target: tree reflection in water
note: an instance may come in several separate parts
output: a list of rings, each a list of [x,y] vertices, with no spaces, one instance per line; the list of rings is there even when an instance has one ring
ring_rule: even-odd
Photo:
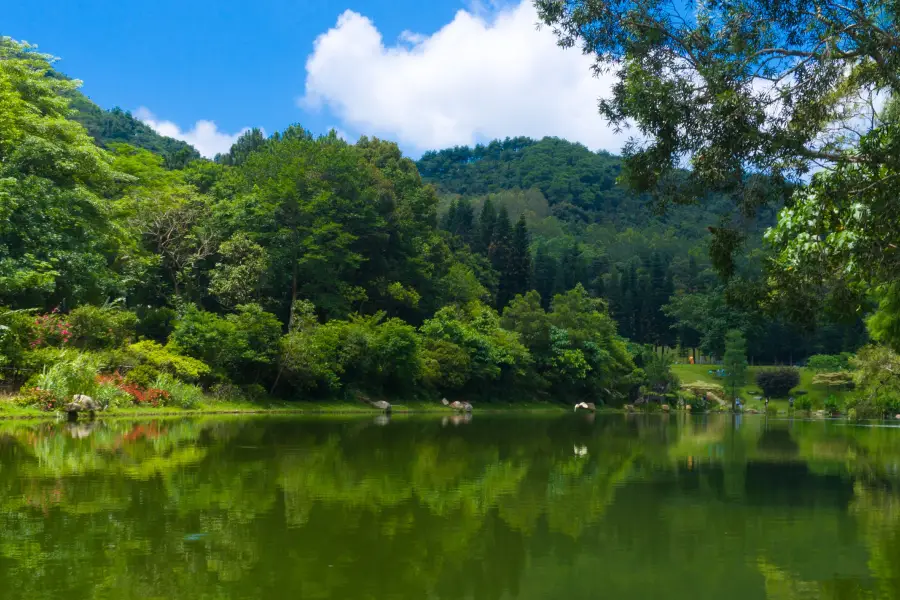
[[[737,428],[730,417],[583,415],[524,417],[459,414],[428,417],[179,419],[133,422],[110,420],[82,423],[0,424],[0,585],[4,598],[378,598],[814,598],[900,598],[899,430],[745,418]]]

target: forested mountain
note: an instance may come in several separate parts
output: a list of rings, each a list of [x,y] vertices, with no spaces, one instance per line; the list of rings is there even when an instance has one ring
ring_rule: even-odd
[[[622,158],[603,152],[592,152],[582,145],[555,138],[535,139],[518,137],[469,148],[461,147],[425,153],[416,165],[425,180],[435,184],[440,194],[441,226],[474,251],[488,258],[500,276],[494,291],[498,307],[524,288],[534,287],[545,300],[580,283],[595,296],[606,299],[623,335],[634,341],[656,345],[696,347],[708,355],[722,355],[726,330],[737,327],[748,332],[750,355],[757,360],[789,362],[807,354],[855,348],[864,339],[861,322],[839,325],[822,322],[803,329],[762,314],[745,291],[736,289],[738,283],[758,282],[763,275],[762,233],[775,223],[777,206],[771,206],[747,218],[738,211],[730,199],[711,195],[702,203],[661,207],[617,182],[623,165]],[[744,295],[744,309],[725,301],[729,291],[710,263],[709,228],[736,227],[743,235],[746,252],[737,263],[731,295]],[[524,220],[533,263],[530,281],[504,285],[504,268],[493,256],[506,253],[507,225],[500,225],[500,236],[494,235],[499,212],[502,223]]]

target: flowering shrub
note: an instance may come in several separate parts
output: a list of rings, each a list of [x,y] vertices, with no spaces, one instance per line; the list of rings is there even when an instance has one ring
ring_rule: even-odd
[[[34,407],[44,411],[51,412],[63,409],[64,401],[56,396],[52,391],[36,387],[22,390],[16,402],[22,406]]]
[[[143,388],[132,383],[124,383],[118,387],[131,396],[135,405],[150,405],[154,407],[166,406],[171,396],[167,391],[156,388]]]
[[[35,348],[47,346],[62,346],[68,344],[71,338],[70,324],[66,318],[55,308],[51,313],[37,316],[34,321],[34,328],[35,336],[31,343],[31,347]]]

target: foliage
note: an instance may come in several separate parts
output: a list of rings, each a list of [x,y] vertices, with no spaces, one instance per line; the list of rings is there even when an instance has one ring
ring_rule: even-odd
[[[736,389],[744,383],[747,371],[746,342],[743,333],[739,330],[729,330],[725,337],[725,350],[723,358],[723,366],[726,371],[726,375],[725,379],[727,387],[731,390],[732,401],[734,402],[736,398]]]
[[[72,310],[67,316],[71,345],[85,350],[97,350],[117,348],[131,342],[135,336],[138,319],[135,313],[117,308],[101,307],[86,305]]]
[[[223,317],[200,309],[192,305],[187,308],[177,322],[171,337],[172,349],[210,365],[215,372],[239,382],[253,381],[259,370],[273,366],[281,333],[281,325],[275,316],[262,310],[259,305],[249,304],[237,306],[238,312]]]
[[[826,386],[830,388],[845,389],[852,389],[855,384],[853,375],[846,371],[839,371],[830,373],[827,372],[819,373],[812,380],[813,384]]]
[[[183,409],[193,409],[199,406],[203,398],[203,393],[201,389],[194,385],[182,382],[165,373],[161,373],[153,382],[151,388],[165,392],[165,404],[178,406]]]
[[[677,376],[670,370],[673,363],[673,359],[671,355],[666,353],[657,353],[651,348],[646,348],[641,355],[641,367],[646,377],[647,384],[654,394],[658,399],[679,387],[680,383]]]
[[[797,409],[809,412],[812,408],[812,402],[810,398],[806,397],[801,397],[796,401],[796,405]]]
[[[4,242],[0,250],[0,303],[14,303],[19,306],[47,306],[63,299],[73,302],[98,301],[120,288],[121,280],[117,262],[125,234],[110,220],[110,203],[103,198],[105,190],[120,176],[110,167],[108,155],[96,146],[81,124],[69,119],[70,112],[68,94],[75,90],[77,82],[51,76],[51,57],[39,53],[26,45],[2,37],[0,41],[0,114],[4,115],[0,128],[0,237]]]
[[[849,370],[852,356],[850,353],[843,353],[839,355],[822,355],[818,354],[810,357],[807,362],[807,367],[812,370],[819,372],[836,372]]]
[[[262,247],[250,240],[246,233],[238,232],[220,245],[219,250],[222,260],[210,271],[210,293],[218,298],[223,305],[230,308],[242,304],[258,300],[260,291],[268,266],[267,253]]]
[[[780,1],[725,1],[707,5],[685,18],[677,5],[657,0],[635,4],[624,0],[590,3],[574,0],[536,0],[541,20],[554,29],[562,46],[579,45],[595,57],[598,70],[613,70],[613,93],[600,101],[600,111],[613,126],[637,125],[643,135],[626,146],[626,166],[622,178],[636,189],[655,193],[661,201],[691,202],[714,190],[728,191],[747,213],[774,198],[786,198],[792,188],[785,182],[796,182],[818,162],[825,161],[838,166],[865,164],[864,169],[878,171],[897,156],[884,153],[860,162],[860,131],[881,119],[875,97],[888,97],[900,90],[897,65],[892,58],[898,33],[893,4],[880,0],[850,9],[834,0],[818,0],[811,5]],[[740,238],[735,227],[721,227],[716,238],[721,243],[722,271],[728,272],[732,264],[728,258]],[[690,160],[690,170],[682,170],[683,160]]]
[[[800,380],[799,372],[796,368],[786,367],[763,369],[756,374],[756,382],[762,390],[765,397],[778,398],[782,398],[787,396],[793,388],[799,384]]]
[[[852,361],[854,369],[854,377],[856,384],[857,412],[862,418],[864,411],[867,416],[874,416],[880,418],[895,411],[900,405],[900,358],[895,351],[888,347],[880,345],[868,345],[860,350]]]
[[[75,394],[93,395],[97,387],[96,378],[101,366],[96,356],[89,353],[69,351],[59,356],[58,360],[53,364],[44,368],[32,381],[34,387],[49,392],[59,402],[70,402]]]
[[[173,346],[164,346],[152,341],[146,340],[129,346],[128,350],[142,362],[156,370],[166,371],[188,381],[194,381],[203,377],[210,373],[211,369],[206,363],[197,359],[179,354]],[[138,365],[137,369],[145,365]],[[153,377],[157,376],[154,372]]]

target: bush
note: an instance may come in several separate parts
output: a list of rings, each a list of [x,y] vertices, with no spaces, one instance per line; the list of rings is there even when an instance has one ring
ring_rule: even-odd
[[[102,308],[94,306],[82,306],[71,311],[68,316],[69,328],[71,335],[71,343],[77,347],[90,350],[97,350],[115,348],[122,346],[135,338],[138,319],[134,313],[116,308]]]
[[[251,382],[257,377],[260,369],[274,364],[282,331],[281,324],[275,316],[262,310],[257,304],[237,306],[238,313],[221,317],[190,305],[176,325],[171,337],[171,347],[177,351],[201,360],[212,367],[219,375],[226,375],[235,381]]]
[[[32,379],[34,386],[52,393],[55,398],[65,403],[71,401],[72,396],[76,394],[83,394],[93,396],[97,387],[96,379],[100,365],[96,356],[86,353],[77,353],[67,352],[62,355],[57,362],[44,368],[41,373]]]
[[[16,399],[16,404],[22,407],[31,407],[50,412],[60,410],[66,402],[62,399],[58,398],[53,392],[37,387],[31,387],[23,389]]]
[[[799,410],[808,411],[812,410],[812,403],[811,399],[807,397],[803,397],[796,401],[796,406]]]
[[[845,371],[839,371],[837,372],[827,372],[816,374],[811,382],[815,385],[822,385],[831,388],[835,388],[845,390],[853,389],[855,385],[852,374]]]
[[[128,371],[125,377],[126,382],[144,389],[149,388],[160,374],[159,370],[153,366],[148,364],[141,364]]]
[[[835,413],[840,411],[841,405],[839,401],[835,396],[832,395],[827,397],[824,403],[824,408],[827,413]]]
[[[177,317],[176,311],[170,308],[164,307],[156,308],[146,307],[138,310],[138,322],[136,328],[136,333],[141,337],[150,340],[162,343],[166,341],[173,330]]]
[[[199,387],[181,382],[167,374],[162,374],[157,377],[153,384],[153,389],[160,390],[166,393],[167,405],[173,405],[178,406],[184,409],[193,409],[200,405],[203,398],[203,392]]]
[[[779,368],[767,369],[757,372],[756,379],[756,383],[762,388],[764,396],[772,398],[782,398],[787,396],[793,388],[799,384],[800,380],[800,374],[798,369],[789,367],[783,367]]]
[[[848,353],[843,353],[839,355],[813,355],[808,360],[807,365],[809,369],[819,372],[833,372],[847,370],[850,368],[849,362],[852,355]]]
[[[142,341],[128,347],[129,351],[135,355],[141,362],[151,366],[157,371],[151,379],[155,379],[159,371],[165,371],[187,381],[195,381],[210,373],[210,367],[202,361],[178,353],[170,346],[164,346],[152,341]]]
[[[122,408],[132,403],[132,397],[126,392],[121,389],[118,385],[111,383],[99,383],[94,399],[105,409],[110,408]]]

